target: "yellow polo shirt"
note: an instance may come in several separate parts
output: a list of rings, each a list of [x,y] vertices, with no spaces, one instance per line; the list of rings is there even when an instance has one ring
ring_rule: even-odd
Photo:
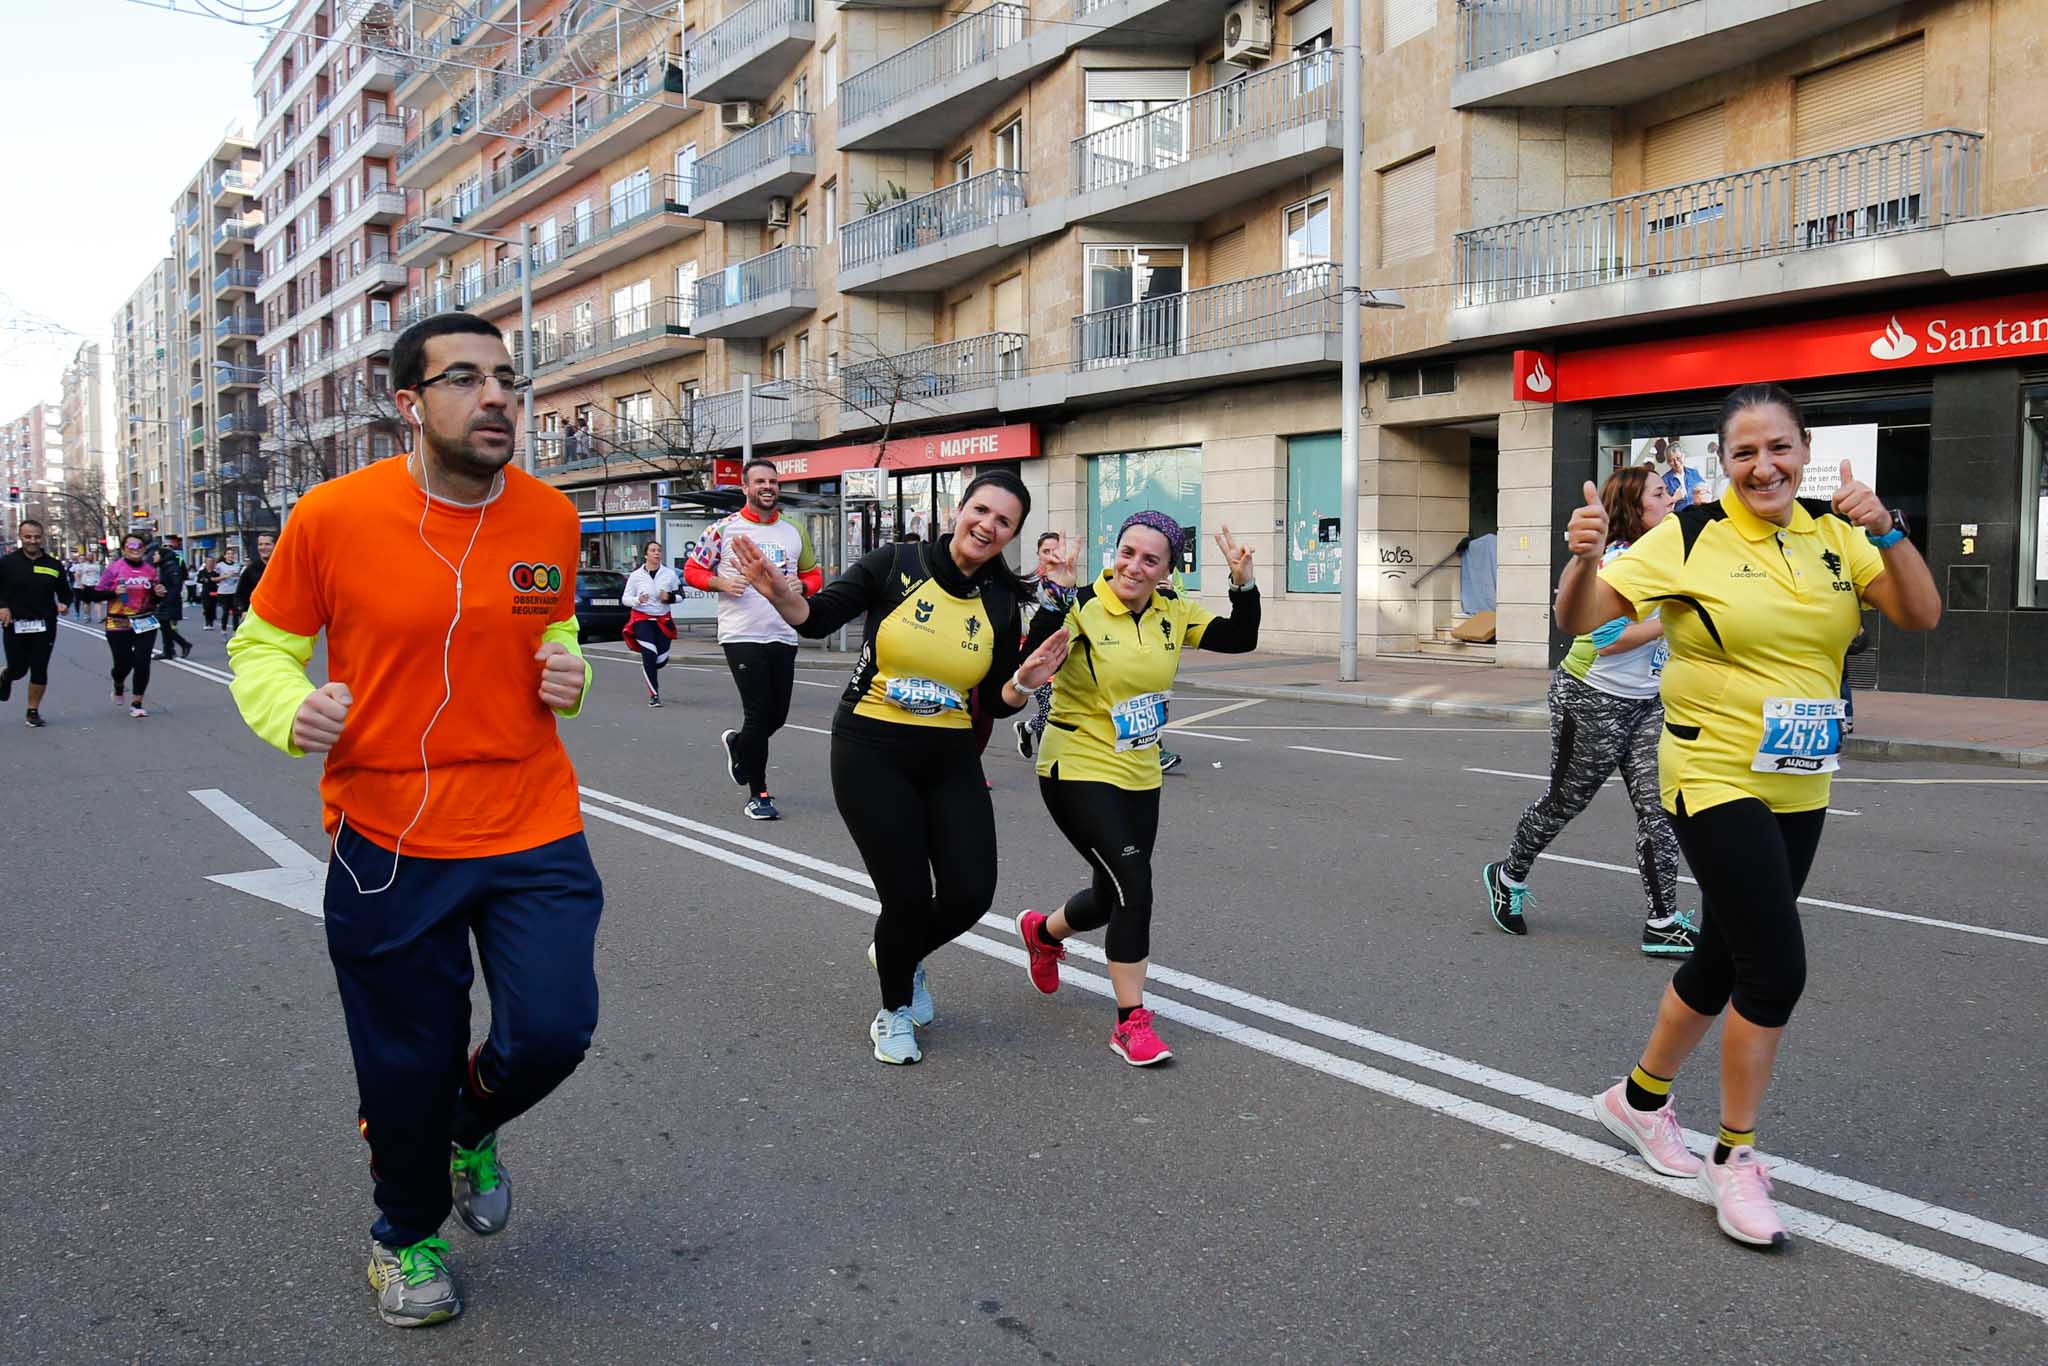
[[[1214,614],[1190,598],[1159,589],[1135,617],[1114,592],[1107,570],[1070,604],[1063,624],[1070,634],[1069,655],[1054,680],[1053,703],[1037,759],[1037,773],[1069,781],[1100,781],[1134,792],[1160,788],[1159,741],[1182,652],[1198,647]]]
[[[1718,503],[1676,511],[1599,571],[1601,579],[1628,600],[1636,620],[1660,611],[1671,656],[1662,674],[1661,694],[1666,723],[1659,750],[1661,804],[1675,813],[1681,793],[1688,813],[1751,796],[1784,813],[1822,809],[1829,801],[1831,763],[1818,753],[1830,746],[1820,737],[1840,698],[1845,651],[1859,630],[1865,589],[1884,571],[1882,556],[1862,530],[1810,499],[1796,504],[1790,524],[1782,528],[1750,513],[1732,486]]]

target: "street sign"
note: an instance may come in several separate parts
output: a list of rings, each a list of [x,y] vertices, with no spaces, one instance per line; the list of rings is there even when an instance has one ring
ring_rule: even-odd
[[[883,497],[886,475],[885,470],[875,467],[846,469],[841,475],[843,497],[849,501],[880,501]]]
[[[712,484],[713,488],[740,487],[744,484],[742,461],[737,459],[721,459],[712,461]]]

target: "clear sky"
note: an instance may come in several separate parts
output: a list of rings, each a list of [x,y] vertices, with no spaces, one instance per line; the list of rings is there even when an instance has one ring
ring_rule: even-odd
[[[0,50],[8,53],[7,74],[0,82],[0,164],[13,188],[10,211],[0,216],[0,421],[13,419],[38,400],[56,401],[64,364],[83,339],[109,343],[113,316],[168,248],[172,202],[231,125],[253,125],[252,70],[267,35],[204,15],[199,0],[174,0],[182,14],[120,0],[0,0]],[[223,14],[245,8],[235,0],[205,0]],[[80,336],[43,328],[49,322]]]

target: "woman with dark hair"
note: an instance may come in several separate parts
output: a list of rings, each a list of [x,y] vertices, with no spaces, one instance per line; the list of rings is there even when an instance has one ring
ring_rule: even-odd
[[[1663,1175],[1697,1177],[1729,1238],[1757,1246],[1779,1247],[1788,1235],[1769,1198],[1769,1178],[1755,1151],[1757,1118],[1785,1027],[1803,990],[1808,969],[1797,903],[1817,851],[1842,740],[1844,655],[1869,605],[1902,630],[1929,630],[1940,620],[1940,595],[1903,522],[1843,461],[1831,504],[1796,497],[1812,452],[1799,404],[1778,385],[1752,385],[1725,399],[1717,432],[1727,487],[1719,502],[1682,508],[1602,567],[1613,518],[1588,485],[1565,530],[1571,558],[1560,581],[1555,615],[1561,628],[1584,634],[1621,615],[1639,621],[1660,610],[1671,653],[1661,683],[1666,716],[1659,757],[1661,800],[1704,899],[1697,948],[1665,989],[1652,1032],[1630,1076],[1592,1101],[1595,1116]],[[1725,1008],[1721,1047],[1719,1138],[1707,1163],[1687,1151],[1670,1097],[1674,1077]]]
[[[1019,603],[1027,588],[1001,557],[1028,514],[1030,499],[1020,480],[1006,471],[989,471],[968,484],[951,531],[928,543],[884,545],[810,598],[751,542],[737,538],[727,549],[742,574],[803,637],[820,638],[863,614],[866,622],[859,662],[834,717],[831,751],[833,795],[875,888],[881,908],[869,957],[879,976],[881,1007],[868,1028],[876,1059],[891,1064],[916,1063],[922,1056],[915,1031],[935,1016],[924,959],[974,926],[993,902],[997,872],[995,819],[969,717],[969,694],[992,718],[1016,714],[1065,659],[1066,635],[1056,630],[1022,663]]]
[[[1539,856],[1588,805],[1618,766],[1637,816],[1636,859],[1647,901],[1641,952],[1651,956],[1682,956],[1693,951],[1696,925],[1676,904],[1678,845],[1660,801],[1657,754],[1664,718],[1658,690],[1668,651],[1655,609],[1638,623],[1621,614],[1577,639],[1553,676],[1548,694],[1551,742],[1550,782],[1544,793],[1521,815],[1505,859],[1482,868],[1482,883],[1493,922],[1508,934],[1526,935],[1527,881]],[[1612,533],[1603,560],[1610,563],[1667,516],[1674,502],[1663,480],[1645,468],[1629,468],[1610,475],[1601,496]]]
[[[1158,754],[1173,683],[1186,650],[1247,653],[1256,647],[1261,611],[1250,548],[1238,545],[1224,526],[1214,540],[1229,570],[1231,615],[1223,619],[1166,586],[1184,555],[1185,530],[1169,515],[1149,510],[1133,514],[1121,527],[1110,567],[1071,597],[1063,613],[1042,612],[1032,639],[1062,631],[1072,647],[1055,681],[1052,715],[1037,761],[1041,794],[1056,825],[1090,869],[1091,881],[1049,915],[1027,908],[1016,920],[1032,984],[1045,995],[1057,991],[1066,937],[1106,928],[1105,949],[1118,1014],[1109,1047],[1132,1066],[1150,1066],[1172,1058],[1144,1005],[1153,896],[1152,861],[1163,784]],[[1058,572],[1060,582],[1073,585],[1073,558],[1067,557]]]
[[[670,645],[676,634],[670,609],[681,586],[676,571],[662,564],[663,543],[652,538],[643,545],[643,563],[628,575],[621,598],[631,612],[623,633],[626,642],[637,649],[642,664],[651,707],[662,707],[659,676],[670,657]]]

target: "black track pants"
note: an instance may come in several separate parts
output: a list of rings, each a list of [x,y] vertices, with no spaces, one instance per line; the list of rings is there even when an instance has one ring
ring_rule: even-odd
[[[734,743],[750,796],[767,795],[766,775],[770,739],[786,722],[793,691],[798,646],[772,642],[725,644],[723,648],[742,703],[743,721]]]
[[[1081,934],[1106,926],[1105,953],[1111,962],[1136,963],[1149,958],[1149,927],[1153,903],[1152,858],[1158,823],[1161,789],[1131,791],[1103,782],[1061,780],[1056,776],[1040,778],[1041,794],[1057,827],[1090,866],[1092,882],[1065,901],[1066,918],[1074,931]]]
[[[123,692],[132,673],[132,689],[127,689],[135,697],[142,697],[148,688],[156,636],[154,632],[141,634],[130,631],[110,632],[106,636],[112,659],[111,673],[114,692]]]

